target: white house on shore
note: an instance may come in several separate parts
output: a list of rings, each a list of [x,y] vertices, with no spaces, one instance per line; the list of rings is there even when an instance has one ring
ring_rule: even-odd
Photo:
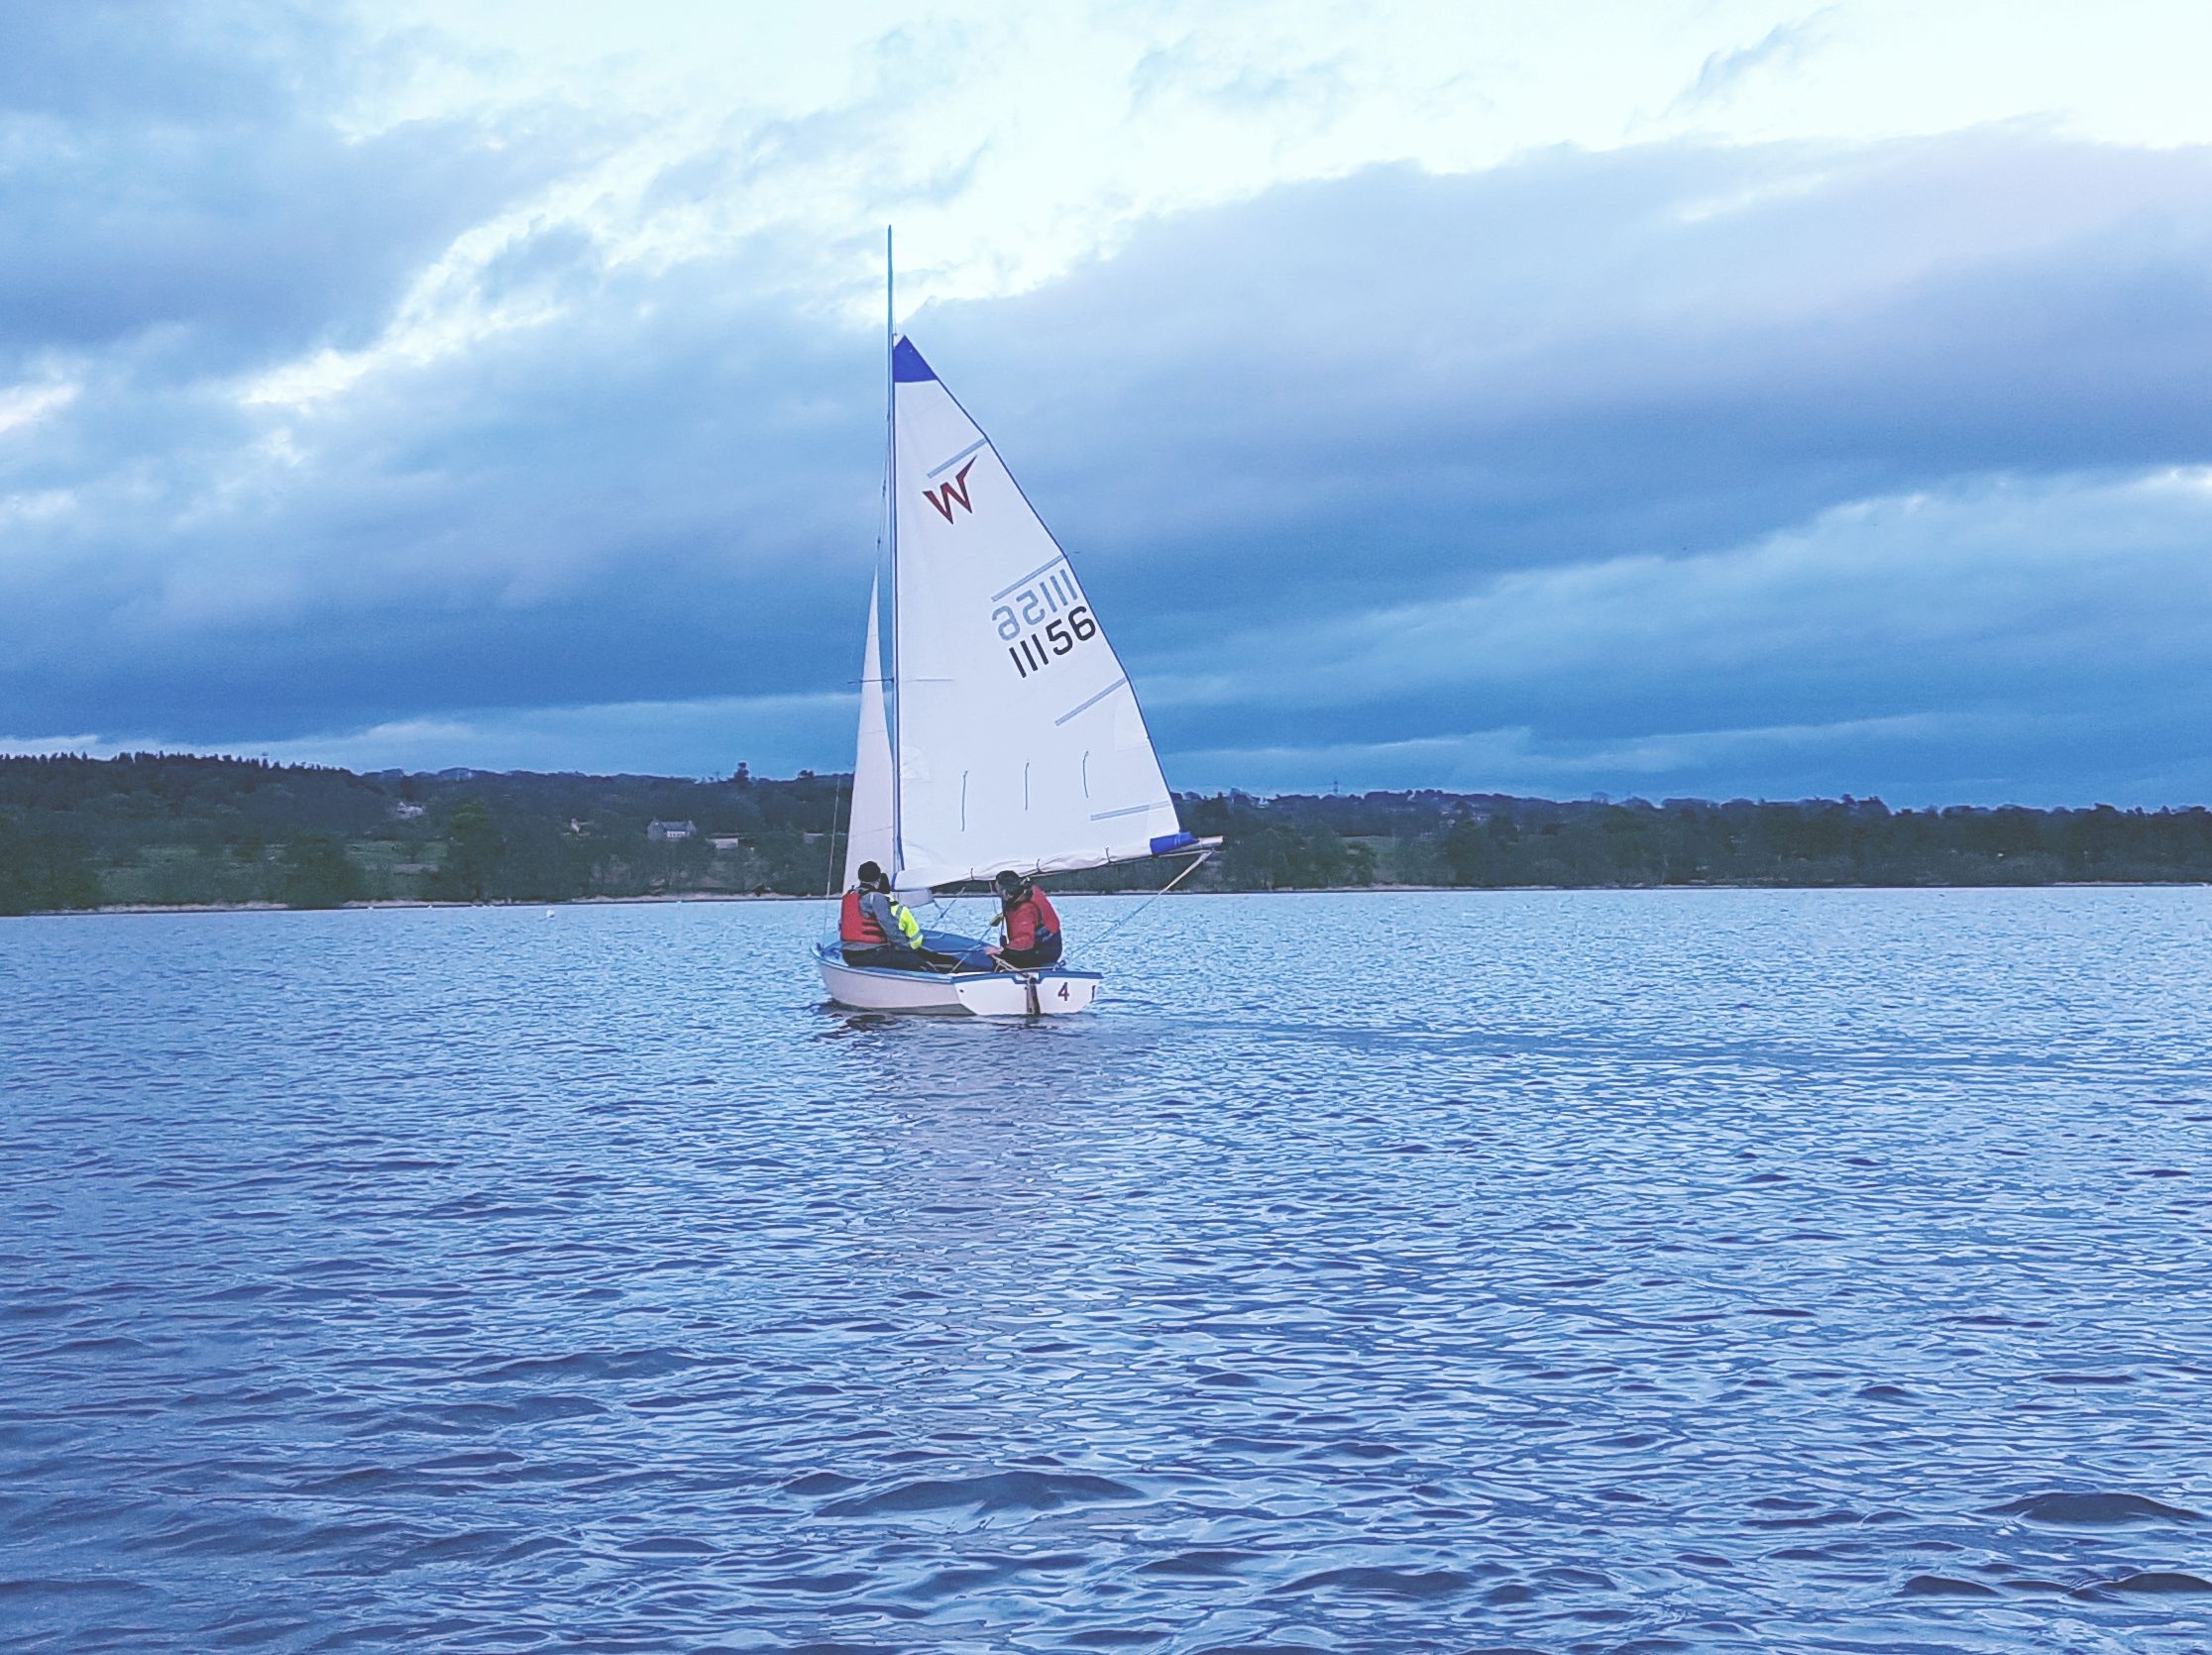
[[[677,821],[667,822],[655,820],[648,824],[647,832],[649,840],[661,842],[686,840],[695,836],[697,832],[696,825],[690,821]]]

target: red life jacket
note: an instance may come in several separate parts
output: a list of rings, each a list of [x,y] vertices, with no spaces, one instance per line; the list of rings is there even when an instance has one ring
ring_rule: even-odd
[[[1058,936],[1060,929],[1058,919],[1045,893],[1033,886],[1026,897],[1007,912],[1007,946],[1025,950],[1039,946],[1047,938]]]
[[[872,946],[885,944],[888,940],[876,920],[862,908],[862,892],[857,887],[844,893],[840,913],[840,942],[847,945]]]

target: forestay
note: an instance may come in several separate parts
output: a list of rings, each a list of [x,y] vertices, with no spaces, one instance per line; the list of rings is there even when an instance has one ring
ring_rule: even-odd
[[[1134,692],[1072,568],[985,437],[908,340],[899,338],[894,351],[895,582],[893,590],[898,883],[909,888],[988,877],[998,869],[1068,870],[1147,856],[1186,844]],[[854,857],[860,853],[859,782],[855,779]],[[869,758],[864,699],[861,763]]]

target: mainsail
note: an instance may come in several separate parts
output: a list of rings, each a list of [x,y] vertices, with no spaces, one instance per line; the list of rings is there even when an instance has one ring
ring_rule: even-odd
[[[987,878],[1000,869],[1070,871],[1188,846],[1130,682],[1071,567],[991,445],[908,340],[894,346],[890,564],[891,663],[888,717],[875,612],[871,611],[846,880],[864,858],[882,862],[907,889]]]

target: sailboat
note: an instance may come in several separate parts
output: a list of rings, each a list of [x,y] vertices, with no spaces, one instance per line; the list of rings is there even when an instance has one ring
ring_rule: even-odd
[[[913,908],[940,891],[989,881],[1002,869],[1033,876],[1158,856],[1203,854],[1219,843],[1183,830],[1131,682],[1074,570],[992,445],[911,340],[898,333],[889,301],[887,234],[886,512],[883,554],[870,592],[844,878],[849,890],[863,862],[876,862]],[[937,972],[850,964],[834,939],[816,945],[821,980],[832,1001],[860,1009],[1024,1017],[1081,1012],[1094,1002],[1104,975],[1069,962],[1027,971],[1000,967],[974,938],[929,930],[923,944],[955,964]]]

